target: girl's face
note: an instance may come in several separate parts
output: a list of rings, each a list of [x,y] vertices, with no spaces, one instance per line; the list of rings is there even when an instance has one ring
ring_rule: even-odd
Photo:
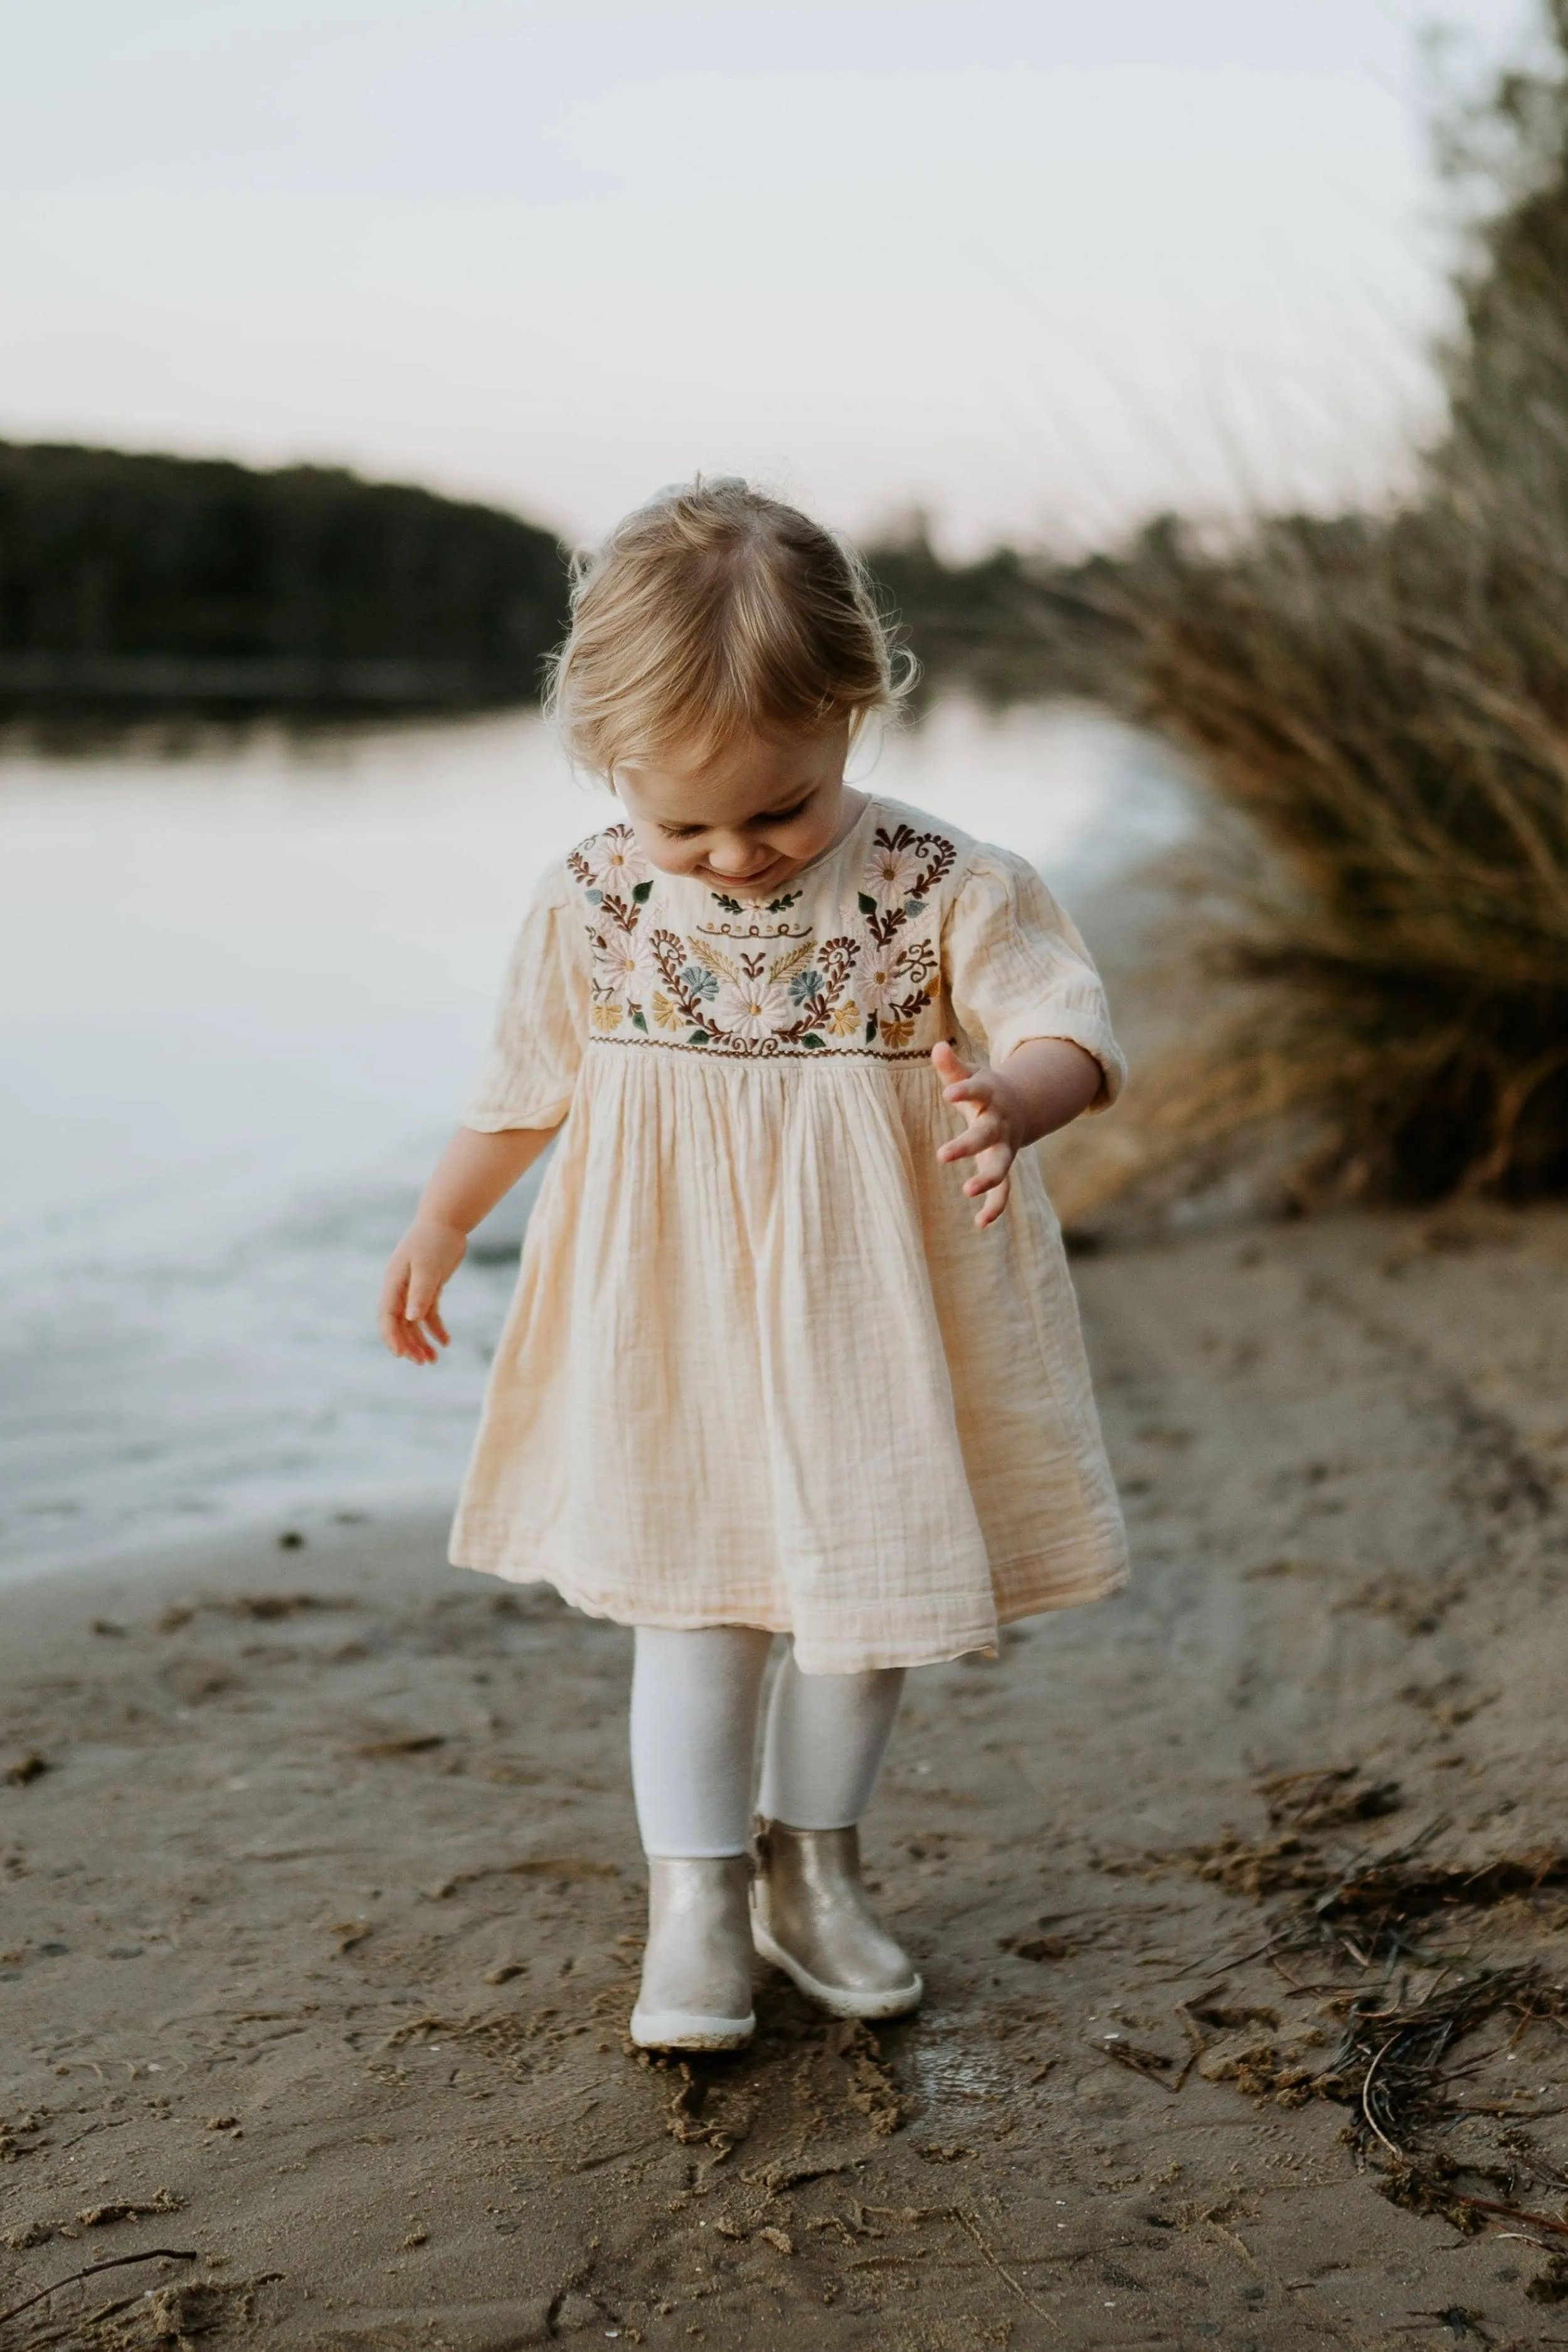
[[[617,769],[614,782],[641,850],[656,868],[701,879],[720,889],[762,898],[786,886],[793,875],[835,845],[861,796],[847,794],[842,777],[848,749],[848,720],[810,733],[747,737],[721,753],[686,757],[664,753],[658,760],[627,763]]]

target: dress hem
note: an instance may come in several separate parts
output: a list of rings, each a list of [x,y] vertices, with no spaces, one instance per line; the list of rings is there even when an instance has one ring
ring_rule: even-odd
[[[1031,1617],[1090,1604],[1110,1597],[1128,1584],[1130,1572],[1124,1563],[1100,1578],[1050,1596],[999,1604],[986,1622],[933,1643],[860,1642],[805,1642],[786,1617],[740,1603],[728,1610],[640,1611],[635,1615],[625,1613],[554,1570],[463,1555],[455,1540],[448,1555],[451,1565],[519,1585],[550,1585],[568,1605],[593,1618],[629,1628],[645,1625],[661,1630],[702,1630],[721,1625],[743,1625],[795,1639],[796,1665],[802,1673],[853,1673],[945,1664],[967,1654],[994,1650],[1000,1627]]]

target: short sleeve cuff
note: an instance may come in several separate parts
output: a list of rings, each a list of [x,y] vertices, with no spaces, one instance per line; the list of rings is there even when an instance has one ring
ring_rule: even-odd
[[[1102,1014],[1097,1010],[1057,1003],[1011,1016],[999,1026],[990,1042],[991,1066],[998,1067],[1019,1045],[1058,1038],[1077,1045],[1099,1064],[1102,1076],[1101,1090],[1088,1107],[1089,1114],[1108,1110],[1120,1096],[1126,1078],[1126,1062]]]
[[[568,1115],[573,1097],[572,1088],[509,1096],[494,1088],[480,1087],[459,1112],[460,1126],[481,1134],[523,1129],[537,1131],[555,1129]]]

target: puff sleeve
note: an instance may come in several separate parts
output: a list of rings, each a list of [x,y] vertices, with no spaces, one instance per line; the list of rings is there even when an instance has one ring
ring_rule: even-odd
[[[1105,1109],[1116,1099],[1125,1077],[1125,1063],[1110,1030],[1104,988],[1081,936],[1031,866],[1009,853],[987,847],[974,851],[953,892],[943,933],[943,963],[948,992],[962,1028],[995,1066],[1025,1041],[1058,1037],[1079,1045],[1099,1063],[1104,1077],[1091,1109]]]
[[[507,969],[490,1049],[460,1116],[463,1126],[486,1133],[516,1129],[546,1129],[559,1126],[570,1108],[587,1029],[590,994],[590,954],[584,927],[569,877],[558,867],[544,877],[528,910]]]

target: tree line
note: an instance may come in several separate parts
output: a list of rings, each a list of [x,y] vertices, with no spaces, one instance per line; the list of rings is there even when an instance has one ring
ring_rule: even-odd
[[[508,512],[403,485],[367,481],[346,470],[302,466],[263,472],[237,464],[60,445],[0,444],[0,694],[269,702],[459,703],[525,698],[537,690],[542,659],[563,634],[566,599],[565,558],[552,532]]]

